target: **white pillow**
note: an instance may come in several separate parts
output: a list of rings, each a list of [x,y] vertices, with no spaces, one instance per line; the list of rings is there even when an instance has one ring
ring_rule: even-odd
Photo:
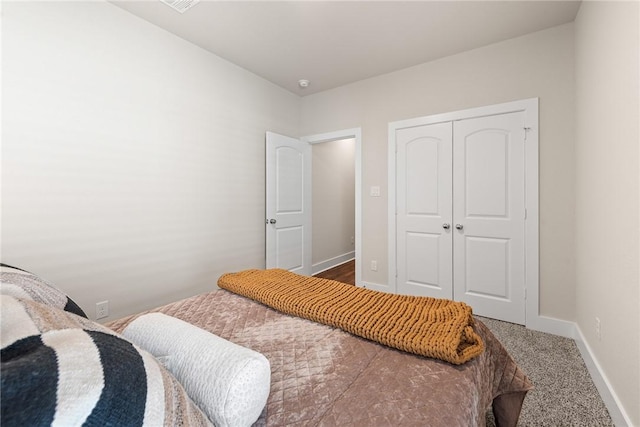
[[[126,327],[122,334],[134,343],[152,354],[162,362],[165,366],[182,384],[189,396],[209,417],[216,426],[249,426],[257,420],[266,404],[270,389],[270,364],[264,355],[226,340],[181,320],[159,313],[151,313],[139,317]]]

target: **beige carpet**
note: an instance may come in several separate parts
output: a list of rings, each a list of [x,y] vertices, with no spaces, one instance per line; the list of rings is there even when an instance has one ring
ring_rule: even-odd
[[[487,318],[479,317],[499,339],[534,385],[535,389],[528,393],[523,405],[519,426],[582,427],[597,427],[614,425],[604,404],[589,374],[575,342],[570,339],[526,329],[522,326]],[[487,427],[496,427],[490,411],[487,415]]]

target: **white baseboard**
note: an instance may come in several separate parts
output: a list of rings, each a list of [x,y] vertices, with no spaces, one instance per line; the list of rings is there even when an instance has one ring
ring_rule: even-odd
[[[536,316],[526,318],[526,327],[529,329],[552,334],[573,339],[575,338],[575,330],[576,324],[573,322],[567,321],[549,317],[536,315]]]
[[[370,282],[366,282],[362,282],[356,285],[362,287],[368,289],[389,293],[393,293],[389,288],[389,286],[387,285],[378,284]]]
[[[353,251],[312,265],[312,276],[322,272],[335,267],[352,260],[355,259],[355,251]]]
[[[632,423],[629,416],[624,409],[620,401],[588,344],[579,326],[575,324],[575,332],[574,339],[594,383],[608,410],[613,422],[616,427],[632,427]]]

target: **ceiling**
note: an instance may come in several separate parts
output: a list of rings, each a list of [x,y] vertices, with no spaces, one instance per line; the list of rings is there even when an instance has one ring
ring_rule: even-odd
[[[580,1],[341,1],[221,1],[203,0],[182,14],[158,0],[147,1],[111,0],[115,5],[260,76],[294,93],[303,96],[408,67],[522,35],[573,21],[580,6]],[[304,89],[298,86],[299,79],[309,79],[310,86]]]

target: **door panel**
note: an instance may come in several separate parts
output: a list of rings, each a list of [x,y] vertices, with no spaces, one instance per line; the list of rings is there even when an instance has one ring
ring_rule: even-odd
[[[442,226],[451,222],[452,156],[451,142],[452,138],[452,126],[450,122],[402,129],[398,130],[396,135],[397,149],[396,210],[397,288],[399,293],[444,298],[452,298],[452,248],[451,229],[446,229]]]
[[[406,196],[406,212],[410,215],[438,215],[439,209],[438,191],[439,181],[439,173],[438,162],[439,164],[438,150],[442,140],[434,138],[419,138],[411,141],[406,144],[406,153],[404,157],[406,162],[406,169],[407,173],[405,178],[407,195]]]
[[[285,269],[291,271],[299,271],[304,267],[303,253],[300,249],[304,245],[303,227],[296,226],[290,227],[276,227],[276,263],[274,267]]]
[[[482,297],[488,297],[509,300],[508,274],[504,273],[509,271],[509,239],[501,239],[478,237],[467,237],[465,242],[467,263],[465,273],[467,294]],[[485,268],[488,264],[492,268]]]
[[[453,222],[462,228],[453,230],[454,299],[465,302],[473,307],[474,313],[511,322],[523,324],[525,319],[524,296],[525,279],[524,228],[525,223],[524,176],[524,113],[519,112],[458,121],[454,123],[454,134]]]
[[[467,136],[465,142],[465,156],[464,160],[466,164],[465,177],[466,199],[466,217],[505,217],[508,213],[508,196],[509,192],[508,185],[509,162],[507,160],[509,156],[509,134],[499,130],[489,130],[487,131],[480,131]]]
[[[281,268],[300,274],[311,275],[311,145],[293,138],[267,132],[266,139],[266,268]]]
[[[406,285],[414,287],[430,288],[434,292],[441,292],[442,285],[440,279],[440,265],[439,265],[441,242],[441,236],[438,234],[406,232],[406,245],[408,257],[406,264]]]
[[[303,186],[304,180],[300,178],[304,175],[304,153],[298,149],[287,146],[280,146],[275,148],[276,170],[277,177],[276,182],[277,205],[276,210],[276,214],[303,214],[303,206],[304,198]]]

